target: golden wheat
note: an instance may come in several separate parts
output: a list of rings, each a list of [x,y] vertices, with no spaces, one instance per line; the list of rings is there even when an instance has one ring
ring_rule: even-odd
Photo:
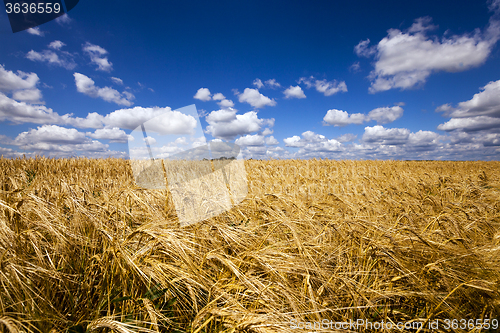
[[[249,193],[243,202],[218,216],[181,228],[169,190],[146,190],[134,184],[134,172],[128,161],[116,159],[0,159],[0,329],[4,331],[79,332],[107,329],[119,332],[141,331],[156,332],[296,332],[290,322],[350,321],[361,318],[389,322],[428,321],[438,319],[499,319],[500,313],[500,162],[278,160],[245,162]],[[362,327],[357,331],[370,331]]]

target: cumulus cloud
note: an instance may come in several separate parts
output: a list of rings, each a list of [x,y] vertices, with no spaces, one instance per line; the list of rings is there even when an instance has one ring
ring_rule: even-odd
[[[431,131],[425,131],[419,130],[418,132],[414,133],[410,133],[408,138],[407,145],[418,148],[434,146],[438,144],[438,139],[440,138],[439,134],[436,133]]]
[[[265,106],[273,106],[277,105],[275,100],[261,94],[258,89],[246,88],[245,88],[244,92],[240,94],[239,95],[239,102],[241,103],[245,102],[249,104],[255,108],[261,108]]]
[[[126,91],[121,93],[114,89],[109,87],[100,88],[96,86],[94,81],[90,78],[82,74],[78,73],[74,73],[75,82],[77,89],[77,91],[94,98],[100,98],[108,102],[112,102],[121,105],[129,106],[133,104],[132,99],[134,99],[134,95]]]
[[[212,99],[215,100],[224,100],[225,98],[225,96],[221,93],[217,93],[213,95]]]
[[[40,101],[42,97],[41,91],[38,89],[26,89],[24,90],[19,90],[14,92],[13,94],[13,98],[14,100],[26,102],[31,103],[40,103]]]
[[[0,157],[8,158],[12,158],[21,157],[22,155],[22,154],[10,148],[0,147]]]
[[[88,141],[84,133],[82,133],[77,130],[73,128],[68,128],[62,127],[55,125],[44,125],[34,129],[30,129],[29,131],[20,133],[15,140],[15,145],[21,145],[37,143],[64,144],[80,144]]]
[[[256,78],[253,82],[253,85],[257,87],[257,89],[262,89],[260,88],[264,87],[264,85],[261,80],[257,78],[257,80]]]
[[[263,146],[265,143],[265,137],[261,135],[257,134],[253,135],[246,135],[239,138],[235,140],[235,143],[241,147],[248,146]]]
[[[453,107],[449,104],[442,105],[436,108],[436,112],[443,112],[444,115],[452,117],[448,122],[438,125],[438,129],[446,131],[469,131],[492,130],[500,127],[500,80],[490,82],[485,86],[469,100],[458,103],[457,108]]]
[[[347,133],[342,135],[335,139],[338,141],[343,143],[344,142],[351,142],[355,140],[356,140],[357,137],[358,136],[350,133]]]
[[[266,128],[262,131],[262,135],[266,136],[272,134],[273,134],[274,131],[268,128]]]
[[[148,136],[142,139],[146,142],[146,144],[150,145],[154,145],[158,142],[157,141],[155,138]],[[173,143],[176,144],[176,142]]]
[[[402,117],[404,110],[399,106],[394,106],[392,107],[385,107],[377,108],[369,112],[367,116],[368,119],[376,121],[379,124],[386,124],[394,121]]]
[[[62,53],[59,55],[51,50],[45,50],[41,52],[36,51],[32,50],[26,54],[26,58],[32,61],[46,62],[51,65],[59,66],[69,70],[76,68],[76,64],[71,54],[67,52]]]
[[[260,89],[265,87],[274,89],[279,88],[281,87],[280,83],[277,82],[276,79],[270,79],[264,82],[264,83],[258,78],[257,78],[253,81],[253,85],[257,87],[257,89]]]
[[[365,40],[361,41],[355,46],[354,50],[357,55],[361,57],[369,57],[373,55],[377,52],[376,47],[372,46],[371,47],[369,46],[370,42],[370,38]]]
[[[492,48],[500,36],[500,30],[498,21],[492,18],[488,28],[482,33],[478,31],[472,34],[454,35],[440,38],[428,36],[428,32],[436,28],[428,17],[424,17],[415,20],[412,26],[404,32],[398,29],[390,29],[387,36],[382,39],[376,46],[369,46],[369,39],[362,41],[355,47],[355,51],[358,56],[369,57],[374,56],[376,60],[374,68],[369,77],[371,81],[370,94],[395,88],[408,89],[424,84],[428,77],[434,72],[444,71],[449,72],[460,72],[483,64],[491,53]]]
[[[487,116],[500,118],[500,80],[490,82],[485,86],[481,88],[481,92],[474,94],[473,98],[467,101],[461,102],[459,103],[457,108],[453,108],[448,104],[442,105],[435,110],[447,113],[452,117],[458,118],[480,116]]]
[[[360,71],[361,69],[360,63],[358,62],[356,62],[352,64],[349,68],[349,70],[355,73]]]
[[[61,41],[57,40],[56,40],[52,42],[48,45],[48,47],[56,50],[60,50],[62,47],[66,45],[66,44]]]
[[[265,143],[268,145],[278,145],[279,143],[279,141],[278,140],[273,137],[275,136],[270,136],[265,139]]]
[[[384,124],[392,122],[400,118],[403,114],[403,109],[399,106],[395,106],[391,107],[385,107],[377,108],[371,111],[367,115],[360,113],[350,114],[345,111],[334,109],[329,110],[323,119],[324,121],[324,125],[333,125],[339,127],[345,126],[351,124],[361,124],[365,122],[371,121],[375,121],[379,124]]]
[[[473,131],[486,130],[496,128],[500,128],[500,118],[485,116],[474,116],[476,117],[460,118],[452,118],[447,122],[438,126],[439,130],[449,131],[458,130],[469,131]]]
[[[233,109],[220,109],[222,110],[213,111],[209,114],[206,117],[207,122],[211,123],[222,122],[229,122],[236,119],[236,114],[237,110]]]
[[[119,85],[123,85],[123,80],[119,78],[115,77],[111,77],[111,79],[114,83]]]
[[[369,143],[375,143],[385,145],[399,145],[403,144],[407,142],[410,134],[409,130],[405,128],[395,128],[387,129],[380,125],[377,125],[372,127],[365,127],[365,131],[362,137],[362,141]]]
[[[196,99],[203,101],[207,101],[211,100],[211,94],[208,88],[199,88],[197,92],[193,97]]]
[[[33,27],[35,28],[30,28],[26,30],[29,34],[40,36],[44,36],[44,32],[41,31],[39,27]]]
[[[283,92],[285,96],[285,98],[289,99],[292,98],[296,98],[301,99],[306,98],[306,96],[300,86],[291,86],[288,88]]]
[[[285,146],[290,147],[301,148],[298,153],[306,156],[312,153],[318,153],[339,152],[344,149],[341,142],[334,139],[328,139],[323,135],[317,134],[311,131],[307,131],[302,133],[302,137],[298,136],[294,136],[284,139]]]
[[[344,126],[351,124],[361,124],[366,120],[366,116],[360,113],[350,114],[348,112],[336,109],[327,110],[327,114],[323,118],[325,125]]]
[[[39,124],[48,123],[59,123],[63,122],[65,117],[59,115],[51,109],[41,105],[34,105],[24,102],[19,102],[9,97],[2,93],[0,93],[0,121],[8,120],[16,124],[25,123],[35,123]],[[22,94],[26,91],[25,90],[20,91],[13,94]],[[28,95],[23,97],[29,97]]]
[[[7,92],[23,89],[34,89],[40,79],[36,73],[26,73],[21,71],[17,71],[17,74],[11,71],[5,69],[3,65],[0,64],[0,91]]]
[[[221,108],[232,108],[234,106],[234,102],[231,100],[225,99],[225,98],[221,100],[217,103]]]
[[[114,128],[109,128],[97,129],[94,133],[88,132],[86,133],[88,137],[101,140],[110,140],[110,142],[122,143],[126,143],[128,140],[128,135],[122,130],[117,127],[112,127]]]
[[[337,82],[336,80],[330,81],[325,80],[327,79],[320,80],[316,79],[312,76],[308,77],[310,78],[303,77],[298,80],[298,83],[304,83],[308,89],[314,86],[317,91],[322,93],[326,96],[330,96],[335,94],[339,92],[347,92],[347,87],[344,81]]]
[[[97,65],[97,70],[108,72],[112,71],[112,63],[108,59],[107,55],[108,51],[101,47],[88,42],[82,46],[84,51],[90,58],[91,62]]]
[[[266,86],[270,88],[279,88],[281,87],[280,83],[277,82],[276,79],[270,79],[266,81],[265,82]]]
[[[206,119],[209,124],[207,127],[206,132],[217,138],[226,139],[231,139],[239,135],[245,135],[260,131],[263,126],[267,125],[272,127],[274,124],[274,119],[262,119],[257,117],[257,112],[253,111],[242,114],[236,114],[236,110],[218,110],[210,113],[206,118]]]
[[[62,26],[69,24],[73,21],[72,20],[68,15],[67,13],[64,14],[55,19],[56,23],[57,23]]]
[[[138,107],[133,108],[117,110],[101,118],[100,121],[107,127],[118,127],[124,129],[135,129],[141,124],[156,117],[161,116],[156,122],[148,124],[148,130],[154,132],[162,134],[174,134],[178,135],[187,134],[193,134],[197,125],[197,121],[193,116],[184,114],[178,111],[172,111],[170,107],[163,108],[155,107],[150,108]]]

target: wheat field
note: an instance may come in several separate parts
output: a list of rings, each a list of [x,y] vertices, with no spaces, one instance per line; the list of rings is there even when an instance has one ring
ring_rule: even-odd
[[[217,216],[185,227],[180,227],[170,193],[166,190],[147,190],[136,186],[129,161],[117,159],[39,159],[0,159],[0,329],[4,332],[249,332],[307,332],[291,323],[349,322],[360,319],[389,322],[425,323],[421,330],[406,329],[392,331],[425,332],[428,322],[451,319],[491,320],[500,318],[500,162],[283,160],[245,161],[248,183],[248,196],[240,204]],[[436,331],[489,331],[476,328],[455,328],[448,330],[441,326]],[[338,331],[333,327],[317,329],[321,332]],[[360,326],[355,332],[375,331]]]

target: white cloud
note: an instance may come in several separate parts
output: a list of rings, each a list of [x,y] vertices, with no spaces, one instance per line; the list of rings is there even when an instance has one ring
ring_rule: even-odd
[[[19,90],[14,92],[13,95],[13,99],[20,101],[31,103],[40,103],[41,98],[42,100],[42,95],[40,90],[38,89],[26,89],[24,90]]]
[[[275,80],[277,79],[270,79],[266,81],[265,82],[266,86],[267,86],[271,88],[278,88],[282,86]]]
[[[490,146],[500,146],[500,134],[496,133],[492,133],[490,134],[486,134],[482,139],[482,144],[487,147]]]
[[[73,128],[69,129],[55,125],[44,125],[34,129],[30,129],[29,131],[20,133],[15,140],[15,145],[26,145],[39,143],[58,144],[81,144],[89,141],[84,134]]]
[[[440,136],[436,133],[431,131],[425,131],[419,130],[418,132],[414,133],[410,133],[407,144],[408,145],[412,147],[427,147],[439,144],[438,140]]]
[[[409,130],[405,128],[395,128],[387,129],[380,125],[377,125],[372,127],[365,127],[365,131],[362,137],[362,141],[369,143],[375,143],[383,145],[398,145],[403,144],[407,142],[410,134]]]
[[[345,126],[351,124],[361,124],[366,120],[366,116],[360,113],[350,114],[345,111],[335,109],[327,110],[327,114],[323,117],[324,124],[338,126],[338,127]]]
[[[17,152],[10,148],[8,148],[0,147],[0,157],[8,158],[12,158],[21,157],[22,155],[21,153]]]
[[[163,108],[155,107],[151,108],[135,107],[134,108],[117,110],[100,119],[106,127],[118,127],[124,129],[134,129],[143,123],[156,117],[161,116],[157,121],[150,124],[148,124],[148,131],[150,131],[162,134],[175,134],[179,135],[186,134],[193,134],[197,125],[197,121],[193,116],[184,114],[178,111],[172,111],[170,107]]]
[[[60,25],[63,26],[72,22],[72,19],[67,15],[69,14],[65,13],[54,20]]]
[[[217,103],[221,108],[232,108],[234,106],[234,102],[232,100],[225,99],[221,100],[221,101]]]
[[[34,73],[26,73],[21,71],[17,71],[17,74],[11,71],[5,69],[3,65],[0,65],[0,91],[7,92],[22,89],[33,89],[37,84],[40,78]]]
[[[93,133],[87,132],[87,136],[95,139],[104,140],[110,140],[110,142],[123,143],[129,142],[128,141],[128,135],[122,130],[117,127],[112,127],[114,128],[108,128],[98,129]]]
[[[157,142],[158,141],[154,138],[150,136],[146,136],[148,137],[143,138],[143,141],[147,142],[145,143],[152,146],[156,144]],[[173,143],[176,144],[176,142]]]
[[[196,138],[194,139],[191,145],[193,149],[194,148],[195,148],[206,145],[207,143],[205,136],[200,136],[202,137]],[[213,141],[215,141],[214,139]]]
[[[457,105],[459,106],[455,109],[448,104],[443,105],[437,108],[436,111],[444,111],[448,113],[453,117],[459,118],[460,117],[485,116],[497,117],[500,118],[500,80],[489,82],[487,85],[481,88],[481,92],[474,94],[473,98],[467,101],[461,102]]]
[[[458,103],[456,109],[449,104],[440,105],[435,111],[442,112],[447,116],[453,117],[445,123],[438,126],[439,130],[450,131],[456,130],[463,131],[469,131],[492,130],[500,128],[500,80],[490,82],[485,86],[481,88],[481,92],[477,93],[469,100]]]
[[[25,123],[35,123],[39,124],[48,123],[60,123],[63,118],[53,111],[53,110],[42,105],[34,105],[23,102],[19,102],[11,98],[0,92],[0,121],[8,120],[16,124]]]
[[[58,40],[56,40],[52,42],[48,45],[48,47],[56,50],[60,50],[62,47],[66,45],[66,44]]]
[[[222,110],[213,111],[209,114],[206,116],[206,120],[208,123],[225,122],[229,122],[236,119],[236,114],[237,110],[233,109],[220,109]]]
[[[284,139],[285,146],[292,147],[301,148],[298,153],[300,155],[305,157],[311,154],[316,153],[322,153],[339,152],[343,150],[344,148],[340,142],[334,139],[328,139],[323,135],[317,134],[311,131],[307,131],[302,134],[302,138],[299,136],[294,136]]]
[[[245,102],[249,104],[255,108],[261,108],[265,106],[273,106],[277,105],[275,100],[265,96],[258,91],[258,89],[246,88],[245,88],[244,92],[240,94],[239,95],[239,102],[241,103]]]
[[[285,137],[284,142],[287,147],[300,147],[304,145],[304,143],[299,140],[301,140],[300,136],[291,136],[293,137],[286,138]]]
[[[75,68],[76,64],[73,59],[71,54],[66,52],[60,56],[53,51],[49,50],[45,50],[41,52],[37,52],[32,50],[26,54],[26,58],[33,61],[46,62],[52,65],[56,65],[64,68],[70,70]]]
[[[253,85],[257,87],[257,89],[260,89],[265,87],[274,89],[279,88],[281,87],[280,83],[277,82],[276,79],[270,79],[266,81],[263,83],[260,79],[256,78],[253,82]]]
[[[174,142],[175,144],[180,145],[188,145],[188,143],[186,139],[186,137],[179,137],[181,138],[177,138]]]
[[[88,96],[95,98],[100,98],[108,102],[112,102],[121,105],[129,106],[133,104],[131,100],[135,96],[126,91],[122,94],[116,90],[112,88],[108,87],[100,88],[96,86],[94,81],[88,77],[82,74],[78,73],[74,73],[75,83],[76,83],[77,91],[83,93]]]
[[[350,133],[347,133],[342,135],[335,139],[340,142],[350,142],[354,141],[357,137],[358,136]]]
[[[196,99],[203,101],[207,101],[211,100],[211,94],[208,88],[199,88],[197,92],[193,97]]]
[[[111,77],[111,79],[114,83],[119,85],[123,85],[123,80],[119,78],[115,77]]]
[[[500,128],[500,118],[485,116],[474,116],[476,117],[460,118],[452,118],[447,122],[438,126],[439,130],[449,131],[458,130],[469,131],[473,131],[486,130],[496,128]]]
[[[454,35],[448,38],[443,36],[440,41],[436,38],[427,36],[427,32],[435,28],[430,22],[430,18],[418,18],[411,27],[404,32],[398,29],[390,29],[387,36],[380,41],[376,46],[368,47],[369,40],[361,41],[355,48],[355,52],[360,56],[371,56],[375,54],[375,67],[369,77],[372,82],[369,91],[373,93],[395,88],[406,89],[412,88],[424,83],[431,74],[438,71],[455,72],[464,71],[483,64],[490,54],[493,46],[500,37],[500,30],[498,26],[498,22],[492,19],[487,30],[482,34],[477,31],[473,34]]]
[[[274,131],[268,128],[267,128],[263,130],[262,135],[265,136],[272,134],[273,134]]]
[[[306,96],[300,86],[291,86],[288,88],[283,92],[285,96],[285,98],[289,99],[290,98],[297,98],[299,99],[306,98]]]
[[[221,93],[217,93],[213,95],[212,99],[215,100],[224,100],[225,98],[225,96]]]
[[[377,51],[375,47],[374,46],[370,47],[369,46],[370,42],[370,38],[365,40],[361,41],[355,46],[354,50],[357,55],[361,57],[369,57],[376,53]]]
[[[75,144],[71,143],[67,144],[57,144],[42,142],[36,142],[28,144],[22,145],[23,149],[39,152],[40,151],[44,151],[49,153],[49,155],[55,155],[59,157],[72,156],[77,156],[76,152],[84,152],[84,156],[92,157],[91,153],[95,153],[99,152],[105,154],[99,155],[92,155],[95,157],[107,157],[118,152],[112,152],[108,150],[109,145],[100,142],[96,140],[92,140],[85,143]],[[122,152],[120,155],[124,155]]]
[[[328,82],[327,82],[325,78],[324,80],[317,80],[316,83],[316,90],[322,93],[326,96],[330,96],[339,92],[347,92],[347,87],[344,81],[337,83],[336,81]]]
[[[265,143],[268,145],[278,145],[279,143],[279,141],[278,140],[273,137],[275,136],[270,136],[265,139]]]
[[[30,28],[26,30],[29,34],[40,36],[44,36],[44,32],[41,31],[39,27],[33,27],[35,28]]]
[[[497,13],[497,14],[500,13],[500,0],[490,0],[489,3],[488,7],[490,11]]]
[[[217,138],[228,139],[234,138],[238,135],[244,135],[260,131],[263,125],[274,126],[274,119],[260,119],[255,111],[251,111],[237,116],[235,110],[220,110],[210,113],[206,118],[208,124],[206,132]]]
[[[370,120],[375,120],[379,124],[386,124],[394,121],[402,117],[404,110],[399,106],[395,106],[391,107],[385,107],[377,108],[369,112],[366,118]]]
[[[105,55],[108,54],[108,51],[101,47],[88,42],[82,46],[84,51],[90,58],[92,63],[96,64],[98,66],[97,70],[108,72],[112,71],[112,64]]]
[[[352,64],[349,68],[349,70],[356,73],[357,72],[359,72],[361,67],[359,62],[356,62]]]
[[[264,85],[261,80],[257,78],[257,80],[256,78],[253,82],[253,85],[257,87],[257,89],[262,89],[260,88],[264,87]]]
[[[304,83],[308,89],[314,86],[317,91],[322,93],[326,96],[330,96],[335,94],[339,92],[347,92],[347,87],[344,81],[338,82],[336,80],[330,81],[325,80],[327,79],[320,80],[316,79],[312,76],[308,77],[310,78],[303,77],[298,80],[298,83]]]
[[[339,127],[345,126],[351,124],[362,124],[362,123],[374,120],[379,124],[384,124],[392,122],[400,118],[403,114],[403,110],[399,105],[391,107],[385,107],[377,108],[369,112],[367,116],[361,113],[350,114],[345,111],[334,109],[328,110],[327,114],[323,117],[324,125],[333,125]]]
[[[253,135],[246,135],[239,138],[235,140],[236,144],[242,147],[247,146],[263,146],[265,143],[265,137],[261,135],[257,134]]]

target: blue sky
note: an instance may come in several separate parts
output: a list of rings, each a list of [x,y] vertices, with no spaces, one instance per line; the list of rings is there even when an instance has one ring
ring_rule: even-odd
[[[413,159],[499,160],[500,151],[500,1],[385,1],[381,4],[371,1],[255,1],[181,2],[155,1],[147,2],[82,0],[69,14],[30,30],[12,34],[5,11],[0,12],[0,153],[7,157],[43,155],[50,156],[128,157],[132,129],[160,115],[168,116],[178,138],[170,144],[157,142],[152,147],[156,156],[165,157],[213,140],[236,142],[246,158]],[[200,122],[196,123],[173,111],[196,104]]]

